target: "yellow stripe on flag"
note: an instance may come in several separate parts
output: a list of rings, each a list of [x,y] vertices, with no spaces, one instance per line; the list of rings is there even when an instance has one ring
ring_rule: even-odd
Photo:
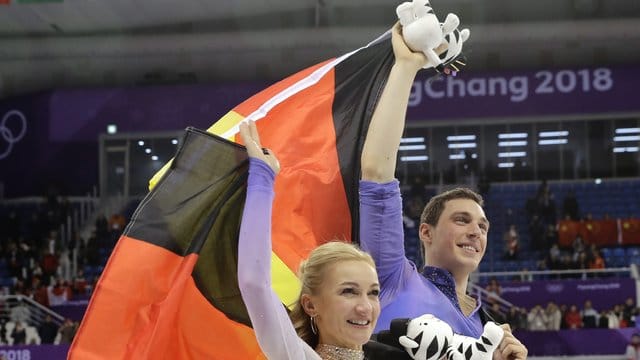
[[[232,110],[227,113],[210,127],[207,131],[211,133],[216,135],[221,136],[245,119],[245,117],[236,112]],[[236,134],[232,134],[225,138],[231,142]]]
[[[276,254],[272,251],[272,287],[284,305],[285,304],[291,311],[300,292],[301,286],[299,279]]]

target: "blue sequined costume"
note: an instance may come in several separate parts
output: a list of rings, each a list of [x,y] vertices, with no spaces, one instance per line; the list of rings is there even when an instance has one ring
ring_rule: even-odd
[[[448,323],[456,333],[477,338],[483,333],[483,327],[479,313],[481,304],[478,298],[476,309],[467,317],[462,313],[456,296],[454,279],[447,270],[427,266],[421,274],[413,263],[406,258],[404,250],[404,239],[402,213],[402,202],[398,180],[382,184],[366,181],[360,181],[360,247],[372,255],[375,261],[381,286],[380,300],[382,309],[375,331],[388,330],[391,320],[398,318],[415,318],[428,312]]]

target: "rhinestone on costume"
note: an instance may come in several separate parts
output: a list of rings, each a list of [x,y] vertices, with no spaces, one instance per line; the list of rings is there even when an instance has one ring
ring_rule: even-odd
[[[360,350],[344,348],[332,345],[323,344],[319,344],[316,349],[316,351],[320,357],[324,360],[364,360],[364,352]]]

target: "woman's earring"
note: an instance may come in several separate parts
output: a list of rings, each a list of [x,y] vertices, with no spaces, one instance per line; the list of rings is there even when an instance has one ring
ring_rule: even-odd
[[[315,323],[315,317],[311,316],[313,317],[310,317],[310,324],[311,330],[314,335],[317,335],[317,329]]]

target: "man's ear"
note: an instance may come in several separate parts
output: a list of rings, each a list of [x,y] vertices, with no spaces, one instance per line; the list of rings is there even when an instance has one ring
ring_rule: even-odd
[[[433,239],[433,233],[435,229],[432,225],[425,223],[421,223],[419,227],[419,235],[420,239],[423,243],[424,244],[431,244]]]
[[[302,307],[306,314],[312,317],[316,316],[317,314],[317,310],[313,301],[312,297],[308,294],[302,294],[300,300]]]

